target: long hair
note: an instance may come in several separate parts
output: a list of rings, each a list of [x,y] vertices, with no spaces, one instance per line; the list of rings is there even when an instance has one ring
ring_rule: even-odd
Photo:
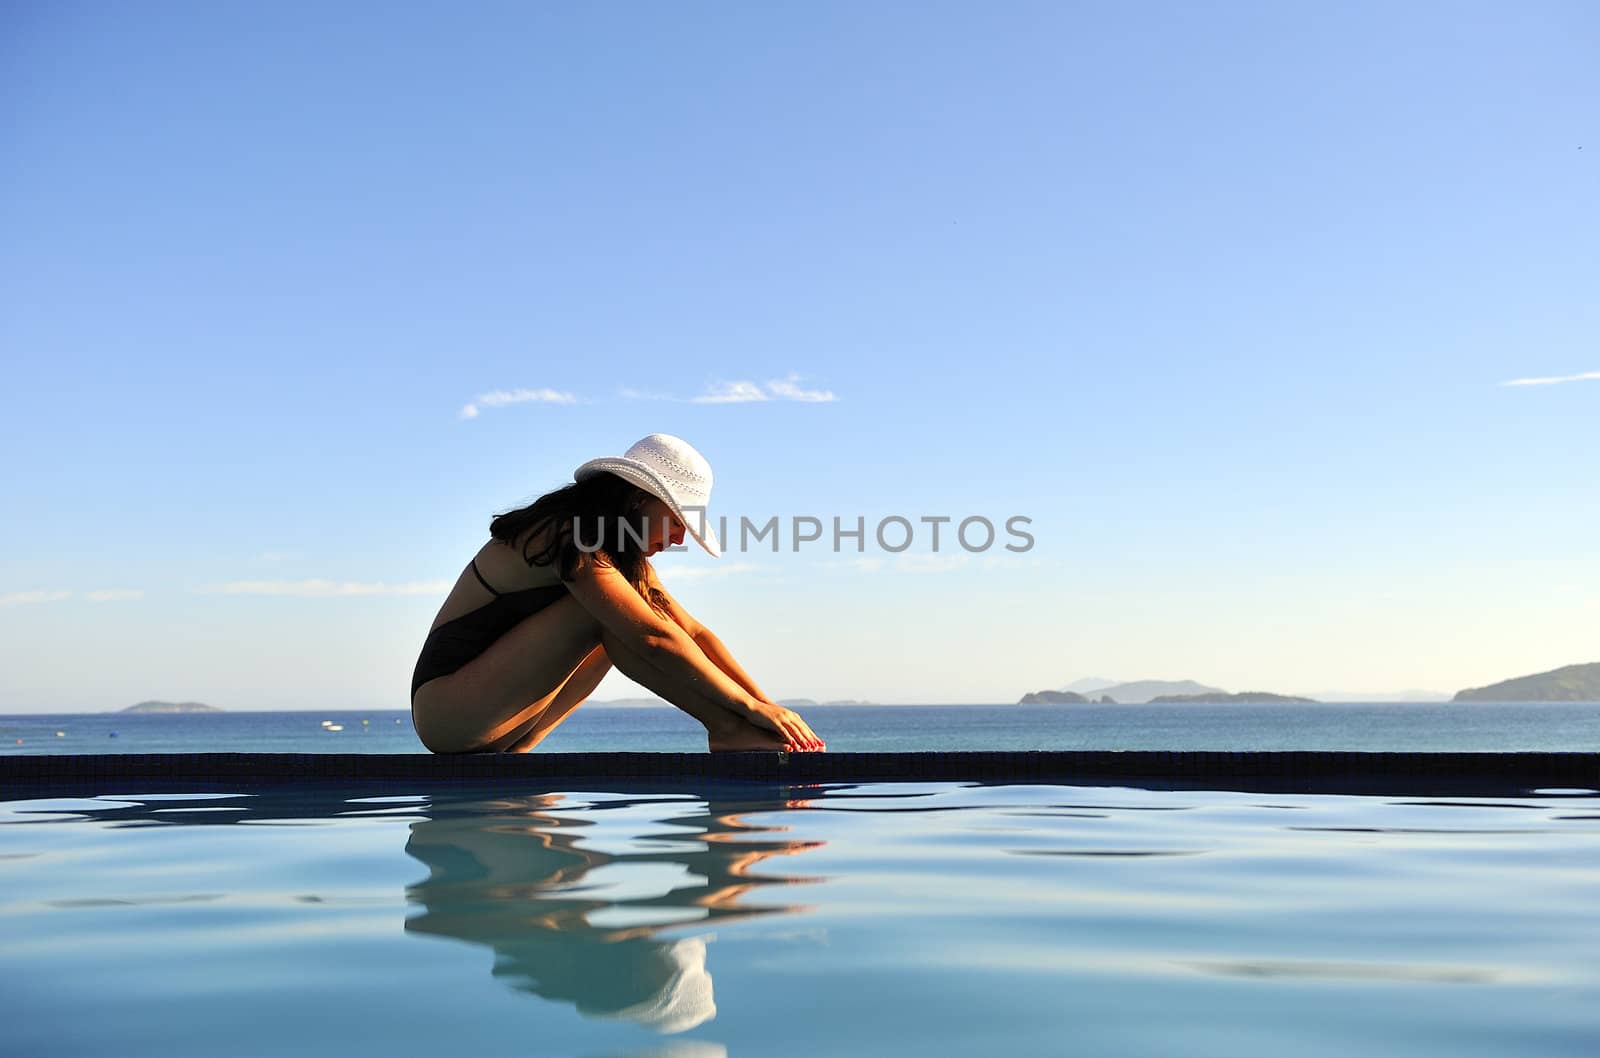
[[[583,564],[603,555],[656,611],[666,617],[666,599],[648,583],[650,565],[639,541],[647,539],[645,517],[640,510],[651,494],[613,474],[603,472],[548,492],[527,506],[499,514],[490,521],[490,534],[495,540],[520,549],[524,560],[531,565],[554,565],[561,581],[571,581]],[[544,546],[534,546],[542,534]],[[555,531],[543,533],[548,526]]]

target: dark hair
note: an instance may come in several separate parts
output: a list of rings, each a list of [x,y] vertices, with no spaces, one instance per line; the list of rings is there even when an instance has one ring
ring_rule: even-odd
[[[603,472],[548,492],[527,506],[499,514],[490,521],[491,537],[514,548],[520,538],[522,558],[530,565],[554,565],[561,580],[570,582],[583,564],[601,556],[615,567],[657,612],[666,615],[666,599],[648,583],[650,564],[638,541],[646,538],[645,520],[640,511],[652,494],[611,473]],[[544,535],[543,547],[535,548],[535,542],[548,527],[555,531]],[[636,536],[624,530],[624,522],[635,530]]]

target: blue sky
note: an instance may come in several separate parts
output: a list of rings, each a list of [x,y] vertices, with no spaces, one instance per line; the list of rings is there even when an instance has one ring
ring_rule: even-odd
[[[198,699],[232,709],[404,708],[414,655],[448,585],[484,537],[488,518],[569,480],[573,466],[658,430],[689,438],[715,467],[714,509],[731,517],[1031,517],[1031,551],[876,553],[668,554],[662,578],[775,695],[905,702],[999,702],[1079,677],[1196,679],[1235,690],[1454,690],[1596,657],[1600,589],[1595,472],[1600,401],[1599,16],[1587,3],[534,5],[9,3],[0,12],[0,336],[6,516],[0,523],[0,711],[110,710],[147,697]],[[596,697],[638,693],[614,675]]]

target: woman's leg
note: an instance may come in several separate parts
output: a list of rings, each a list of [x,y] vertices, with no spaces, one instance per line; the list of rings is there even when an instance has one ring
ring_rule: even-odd
[[[576,707],[589,697],[613,665],[603,646],[596,646],[555,694],[547,706],[520,729],[514,732],[494,748],[510,752],[529,752],[567,718]]]
[[[556,693],[543,712],[533,717],[524,727],[502,742],[505,752],[529,752],[545,738],[591,694],[614,663],[604,644],[596,648]],[[769,731],[757,727],[709,702],[683,710],[707,727],[709,746],[713,751],[747,749],[782,749],[782,740]],[[651,677],[640,667],[649,665],[647,658],[613,641],[610,648],[626,658],[625,676],[630,670]]]
[[[712,751],[781,750],[785,745],[783,738],[775,733],[757,726],[706,698],[697,696],[670,702],[696,719],[707,729],[708,748]],[[607,631],[601,630],[602,644],[619,671],[641,685],[665,697],[662,691],[663,673],[649,662],[648,658],[636,652]]]
[[[412,706],[413,720],[420,739],[429,750],[438,753],[482,752],[502,743],[515,732],[524,732],[551,704],[556,695],[599,644],[598,625],[577,600],[568,595],[523,620],[458,671],[432,680],[417,689]]]
[[[416,731],[426,747],[436,753],[480,752],[515,743],[536,727],[562,689],[600,645],[610,663],[631,679],[666,699],[676,688],[663,672],[602,627],[576,599],[568,596],[523,620],[459,671],[433,680],[418,689],[412,709]],[[781,749],[782,737],[751,724],[704,696],[680,694],[670,702],[705,725],[711,750]],[[582,700],[581,696],[560,717]]]

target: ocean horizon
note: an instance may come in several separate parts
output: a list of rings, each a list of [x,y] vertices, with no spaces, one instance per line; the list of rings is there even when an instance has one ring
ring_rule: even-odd
[[[1095,705],[878,704],[806,706],[804,714],[834,752],[864,752],[1072,750],[1499,752],[1600,752],[1600,702],[1477,703],[1342,702],[1328,703]],[[407,710],[332,709],[320,710],[240,711],[193,713],[96,712],[0,714],[0,753],[16,754],[263,752],[424,754]],[[704,752],[705,738],[697,722],[670,706],[596,703],[580,708],[534,752]]]

